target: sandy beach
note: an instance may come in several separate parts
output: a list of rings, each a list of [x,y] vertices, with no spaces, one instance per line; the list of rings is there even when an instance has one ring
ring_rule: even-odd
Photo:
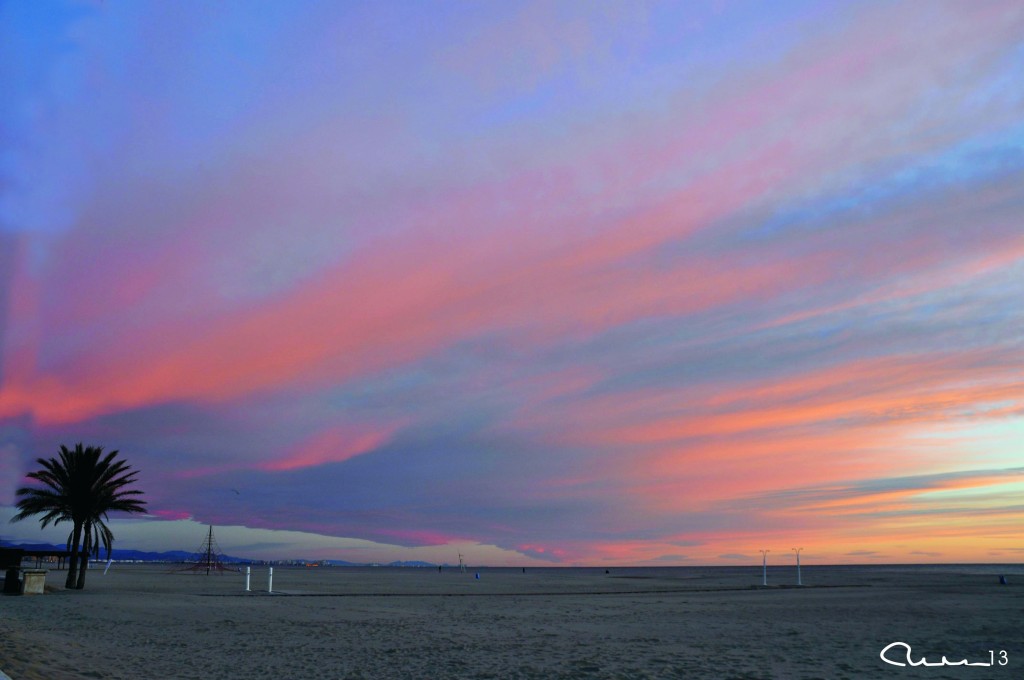
[[[806,567],[803,588],[781,587],[793,570],[769,570],[769,589],[759,588],[759,569],[541,569],[481,569],[462,574],[454,569],[275,568],[273,594],[266,593],[267,567],[253,567],[252,592],[244,592],[244,574],[198,575],[169,574],[165,565],[114,565],[108,574],[91,572],[86,591],[0,598],[0,668],[14,680],[100,678],[822,678],[896,677],[961,678],[1020,677],[1024,662],[1024,572],[1018,567]],[[878,653],[894,640],[911,644],[914,659],[984,662],[1005,649],[1008,665],[988,667],[898,667],[884,664]],[[47,584],[61,586],[65,573],[49,572]],[[1009,574],[1010,585],[998,585],[998,573]],[[905,652],[896,649],[889,657],[905,660]]]

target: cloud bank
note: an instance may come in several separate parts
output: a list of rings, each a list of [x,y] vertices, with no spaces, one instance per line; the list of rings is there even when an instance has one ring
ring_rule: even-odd
[[[768,544],[803,545],[823,559],[975,560],[1019,547],[1020,444],[1024,441],[1024,231],[1024,12],[1018,3],[887,5],[782,3],[768,15],[757,6],[614,8],[539,4],[313,5],[185,2],[0,7],[0,79],[11,96],[0,106],[0,504],[13,505],[14,489],[35,458],[80,440],[120,449],[138,470],[154,517],[368,541],[401,548],[483,545],[494,560],[566,563],[731,562]]]

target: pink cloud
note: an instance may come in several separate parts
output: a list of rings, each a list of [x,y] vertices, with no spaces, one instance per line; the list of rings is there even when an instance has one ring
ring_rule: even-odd
[[[375,430],[362,430],[345,426],[330,428],[311,437],[283,455],[279,458],[261,463],[256,467],[268,471],[284,471],[317,466],[329,463],[338,463],[374,450],[387,442],[396,430],[397,426]]]
[[[163,509],[152,509],[147,513],[160,519],[169,521],[190,519],[192,517],[192,513],[185,510]]]
[[[241,308],[195,324],[159,324],[136,335],[131,352],[106,354],[101,346],[58,378],[32,374],[5,386],[0,395],[0,413],[31,411],[43,421],[66,421],[109,410],[174,399],[223,400],[296,382],[342,381],[420,358],[468,335],[495,327],[513,327],[546,341],[570,333],[591,333],[647,315],[687,313],[758,293],[769,294],[785,274],[785,264],[748,266],[740,277],[728,271],[729,262],[695,262],[673,272],[631,269],[627,261],[668,241],[679,241],[719,220],[795,187],[794,180],[876,159],[883,145],[847,152],[836,166],[835,145],[805,144],[801,139],[829,138],[833,128],[850,129],[849,112],[839,109],[823,114],[811,104],[825,82],[879,78],[879,87],[896,96],[877,98],[881,118],[897,117],[921,92],[906,72],[894,79],[885,74],[893,57],[908,54],[929,36],[892,40],[868,53],[859,38],[877,26],[871,14],[837,43],[822,46],[829,58],[809,60],[807,50],[793,54],[780,74],[769,74],[761,88],[712,96],[703,113],[688,114],[677,133],[667,127],[652,156],[653,138],[627,139],[611,149],[593,150],[580,163],[606,169],[603,180],[623,194],[634,194],[656,177],[677,173],[684,181],[650,207],[590,233],[564,221],[547,235],[532,230],[520,237],[521,210],[492,219],[492,199],[519,183],[525,195],[551,177],[550,168],[522,173],[493,187],[474,187],[427,203],[426,217],[406,226],[416,233],[364,243],[362,250],[324,273],[253,308]],[[103,307],[143,306],[160,282],[195,271],[196,240],[188,237],[170,245],[173,256],[144,258],[128,269],[125,281],[87,285],[63,307],[84,318],[94,318]],[[984,12],[970,30],[939,23],[934,31],[956,35],[951,47],[930,50],[930,69],[949,70],[960,56],[994,39],[981,28],[1005,32],[1005,15]],[[199,219],[186,233],[213,234],[234,223],[231,205],[219,205],[211,193],[200,208],[174,218],[183,223]],[[710,168],[700,160],[719,142],[757,133],[762,140]],[[525,202],[531,215],[560,203],[587,204],[570,177],[563,194]],[[762,135],[778,119],[787,120],[804,135]],[[75,237],[68,241],[66,261],[89,245]],[[456,243],[444,235],[456,227],[461,236]],[[122,368],[130,357],[137,364],[126,372]],[[159,241],[151,244],[153,254],[164,250]],[[885,153],[908,153],[911,148],[890,149]],[[490,224],[477,235],[476,224]]]
[[[381,529],[376,532],[384,540],[395,540],[404,545],[408,544],[419,545],[446,545],[466,540],[449,532],[396,528],[394,529]]]

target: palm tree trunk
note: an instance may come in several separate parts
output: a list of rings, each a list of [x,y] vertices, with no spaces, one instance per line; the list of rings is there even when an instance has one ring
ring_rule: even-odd
[[[92,536],[93,530],[91,521],[86,521],[84,528],[82,561],[79,568],[77,580],[76,589],[84,589],[86,572],[88,568],[89,556],[92,550]]]
[[[71,554],[69,559],[68,574],[65,585],[65,589],[75,589],[77,585],[78,560],[79,550],[78,546],[81,539],[82,529],[82,522],[75,521],[73,528],[72,539],[70,546]]]

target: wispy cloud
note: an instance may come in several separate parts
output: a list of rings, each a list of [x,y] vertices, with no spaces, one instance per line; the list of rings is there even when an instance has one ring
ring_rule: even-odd
[[[426,547],[462,542],[554,562],[657,563],[685,548],[689,561],[742,559],[763,541],[822,538],[814,553],[841,562],[865,543],[894,558],[976,559],[1019,522],[1019,469],[1007,461],[1024,413],[1021,210],[1024,205],[1024,92],[1020,83],[1024,13],[1016,2],[977,5],[779,5],[769,15],[752,6],[594,8],[534,4],[500,7],[275,6],[257,14],[229,3],[177,12],[143,4],[1,8],[0,51],[17,48],[32,59],[0,59],[10,105],[0,106],[4,135],[0,190],[0,449],[12,480],[60,443],[89,439],[124,451],[140,470],[156,515]],[[14,482],[0,489],[0,503],[12,503]],[[209,26],[233,27],[229,43]]]

